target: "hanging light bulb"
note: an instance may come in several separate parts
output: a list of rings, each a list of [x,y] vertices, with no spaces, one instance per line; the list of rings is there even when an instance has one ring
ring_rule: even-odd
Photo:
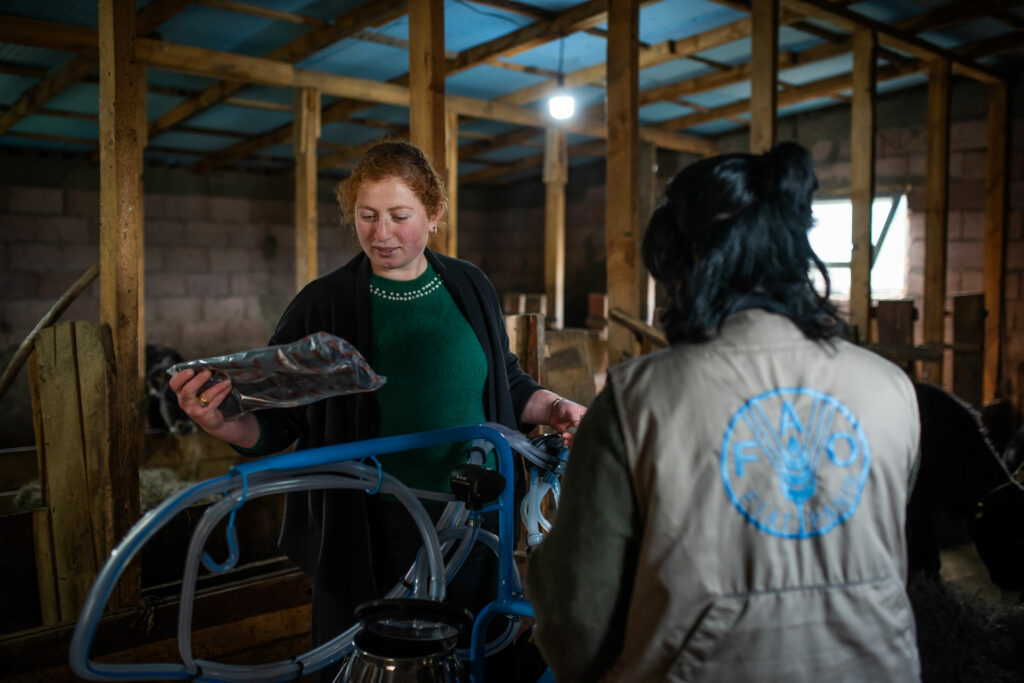
[[[574,97],[565,91],[561,73],[558,78],[558,88],[548,101],[549,112],[553,119],[562,120],[571,118],[575,112],[575,101]]]
[[[563,120],[571,118],[575,112],[575,100],[573,96],[564,90],[564,77],[562,72],[564,52],[564,35],[559,43],[559,60],[558,65],[557,88],[548,101],[548,107],[551,117],[557,120]]]

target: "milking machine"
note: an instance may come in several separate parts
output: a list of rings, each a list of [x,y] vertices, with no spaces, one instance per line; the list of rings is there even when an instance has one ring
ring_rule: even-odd
[[[114,549],[92,587],[75,628],[69,653],[71,668],[82,678],[99,681],[154,680],[246,681],[251,683],[294,680],[345,660],[335,683],[381,683],[406,680],[448,682],[467,681],[461,661],[468,659],[471,683],[483,682],[485,658],[510,644],[518,632],[521,617],[533,617],[532,607],[524,597],[514,558],[514,449],[528,463],[529,485],[521,510],[529,545],[535,544],[550,524],[541,511],[541,500],[551,491],[557,505],[559,476],[569,456],[557,435],[534,440],[498,424],[489,423],[348,443],[262,458],[232,467],[224,476],[202,482],[174,495],[143,516]],[[288,660],[252,665],[226,664],[197,658],[192,651],[192,612],[200,563],[211,573],[225,572],[234,567],[240,557],[234,516],[247,500],[267,495],[318,489],[361,489],[371,494],[390,494],[400,501],[413,517],[424,543],[404,579],[382,598],[362,605],[356,610],[357,623],[332,640]],[[93,661],[89,653],[103,609],[125,567],[151,537],[186,507],[212,496],[220,496],[201,516],[186,551],[178,616],[177,640],[180,662],[117,664]],[[382,470],[375,456],[454,442],[486,443],[497,454],[497,471],[483,468],[479,456],[452,472],[452,494],[413,490]],[[475,542],[484,544],[498,556],[497,597],[474,618],[468,612],[443,603],[447,583],[455,576]],[[204,551],[208,537],[226,516],[228,558],[219,562]],[[437,522],[433,524],[420,498],[449,501]],[[501,615],[508,617],[504,632],[487,642],[489,622]],[[498,534],[481,527],[483,514],[498,512]],[[472,630],[468,652],[456,649],[457,637],[468,628]]]

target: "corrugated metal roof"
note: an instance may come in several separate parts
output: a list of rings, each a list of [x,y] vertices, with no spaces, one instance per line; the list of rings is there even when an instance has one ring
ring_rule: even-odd
[[[217,0],[197,0],[162,23],[151,36],[164,41],[262,58],[354,10],[365,10],[374,3],[356,0],[245,0],[257,14],[260,8],[295,14],[286,20],[230,10]],[[997,69],[1020,69],[1024,3],[1004,2],[994,13],[966,3],[937,0],[873,0],[839,4],[852,12],[897,28],[912,19],[922,38],[937,47],[973,56],[978,64]],[[258,85],[249,87],[150,137],[147,159],[191,165],[244,141],[261,142],[265,135],[291,122],[291,89]],[[559,69],[567,74],[603,63],[606,56],[605,23],[582,31],[546,33],[538,43],[491,54],[489,59],[447,76],[447,93],[497,102],[524,88],[547,83]],[[0,146],[91,154],[97,134],[98,79],[94,73],[74,83],[0,132]],[[409,17],[397,15],[302,57],[296,64],[302,68],[384,82],[401,78],[408,73]],[[579,0],[445,0],[445,47],[449,58],[581,6]],[[639,26],[641,49],[677,49],[690,38],[748,17],[740,0],[662,0],[642,2]],[[744,125],[745,112],[716,116],[715,110],[750,98],[750,84],[744,78],[728,78],[729,82],[713,89],[701,87],[685,96],[644,104],[638,113],[642,127],[700,113],[680,133],[707,137]],[[643,69],[638,77],[642,92],[736,69],[750,60],[751,39],[740,38]],[[77,57],[73,53],[43,46],[0,43],[0,105],[10,108],[55,70]],[[325,152],[361,144],[380,136],[401,134],[408,121],[408,110],[399,106],[367,103],[350,121],[325,120],[322,133]],[[467,172],[538,155],[541,130],[525,142],[522,135],[501,147],[502,137],[520,128],[513,123],[466,119],[459,125],[463,147],[494,137],[493,147],[459,163]],[[148,67],[147,117],[154,121],[217,82],[209,78]],[[96,4],[77,0],[0,0],[0,15],[30,19],[80,27],[96,28]],[[779,28],[779,51],[793,55],[847,37],[848,31],[820,19],[805,19],[803,23]],[[847,52],[780,70],[780,88],[804,86],[852,71],[852,56]],[[228,165],[288,168],[291,145],[269,141],[250,156],[226,157]],[[578,111],[600,110],[605,98],[603,79],[570,89],[578,97]],[[839,104],[833,92],[821,97],[814,94],[780,108],[780,116]],[[925,76],[914,74],[879,82],[880,93],[921,84]],[[170,0],[139,1],[136,8],[144,13]],[[591,139],[573,135],[571,146]],[[518,106],[543,108],[543,100]],[[323,97],[323,106],[328,107],[338,98]],[[885,52],[878,64],[888,64]]]

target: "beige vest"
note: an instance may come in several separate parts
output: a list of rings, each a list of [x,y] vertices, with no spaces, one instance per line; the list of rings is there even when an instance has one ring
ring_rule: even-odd
[[[919,665],[913,616],[905,590],[906,560],[904,525],[909,479],[917,450],[920,429],[912,383],[894,364],[847,342],[810,342],[787,318],[757,309],[731,315],[719,336],[709,343],[675,346],[610,369],[643,532],[623,651],[606,681],[816,681],[919,681]]]

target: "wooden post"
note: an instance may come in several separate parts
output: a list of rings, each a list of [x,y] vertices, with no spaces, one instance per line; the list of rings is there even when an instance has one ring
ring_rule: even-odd
[[[519,314],[517,315],[505,315],[504,320],[509,340],[509,348],[517,356],[520,368],[536,381],[544,385],[547,381],[544,365],[545,356],[544,351],[546,345],[545,340],[544,316],[540,314]]]
[[[444,28],[444,3],[438,0],[409,0],[409,61],[410,141],[424,151],[441,178],[447,178],[446,163],[447,154],[445,104],[445,78],[446,70]]]
[[[548,325],[556,329],[562,329],[564,322],[565,237],[565,189],[568,178],[568,156],[566,135],[563,129],[549,126],[546,131],[543,172],[542,176],[545,187],[545,286],[548,305]]]
[[[639,317],[640,307],[639,293],[635,284],[639,260],[637,251],[638,207],[638,31],[639,0],[610,0],[608,13],[607,66],[607,122],[606,205],[606,264],[609,307],[622,309],[632,316]],[[610,325],[609,330],[609,366],[639,354],[639,348],[632,334],[620,325]]]
[[[1007,147],[1010,136],[1008,117],[1008,85],[1004,82],[990,86],[990,95],[988,121],[988,164],[986,184],[986,222],[984,242],[984,290],[986,318],[985,319],[983,380],[983,400],[987,402],[994,399],[998,388],[1001,356],[1005,238],[1007,167]]]
[[[924,343],[941,348],[944,341],[944,326],[946,279],[949,140],[949,95],[950,65],[947,60],[937,59],[930,64],[928,92],[925,254],[925,274],[923,312]],[[942,362],[923,364],[923,379],[934,384],[942,385]]]
[[[98,0],[100,212],[100,320],[110,326],[116,362],[114,386],[109,399],[111,409],[110,466],[113,501],[112,537],[119,540],[139,517],[138,475],[139,455],[143,444],[144,360],[143,304],[144,300],[142,153],[146,143],[145,76],[142,66],[135,58],[135,4],[133,0]],[[141,586],[137,566],[122,578],[111,601],[115,606],[136,602],[140,594]]]
[[[853,47],[854,60],[851,123],[851,180],[852,236],[850,307],[851,321],[861,342],[870,342],[870,317],[871,293],[870,280],[872,260],[872,208],[874,197],[875,138],[876,126],[875,98],[876,88],[876,36],[872,30],[860,29],[854,32]]]
[[[638,294],[641,305],[639,318],[648,324],[652,323],[655,305],[656,284],[653,278],[642,264],[642,244],[648,222],[657,204],[656,196],[657,188],[657,146],[647,142],[640,142],[638,149],[638,226],[636,233],[636,247],[638,256],[637,279]]]
[[[953,369],[952,388],[955,395],[978,409],[982,407],[983,383],[983,356],[985,321],[984,294],[958,294],[953,297]]]
[[[320,133],[320,94],[316,89],[298,88],[294,90],[294,134],[293,149],[295,166],[296,292],[318,276],[317,165],[317,143]]]
[[[751,15],[752,29],[750,121],[750,148],[752,154],[762,154],[770,150],[775,142],[776,132],[779,0],[751,0]]]
[[[457,257],[458,251],[458,151],[459,145],[458,130],[459,114],[455,111],[448,111],[446,119],[446,156],[445,167],[447,171],[446,185],[448,194],[448,207],[447,224],[444,232],[444,236],[435,247],[448,256]]]

